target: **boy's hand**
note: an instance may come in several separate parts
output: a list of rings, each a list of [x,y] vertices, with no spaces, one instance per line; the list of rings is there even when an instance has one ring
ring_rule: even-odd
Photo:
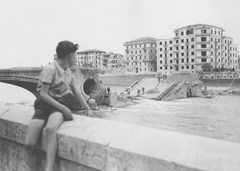
[[[68,120],[73,120],[73,117],[70,109],[64,106],[61,111],[63,114],[65,120],[70,121]]]
[[[87,116],[92,117],[93,117],[93,111],[91,110],[87,110]]]

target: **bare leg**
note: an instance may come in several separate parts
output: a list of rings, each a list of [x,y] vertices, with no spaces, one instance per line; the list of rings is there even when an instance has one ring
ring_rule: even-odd
[[[45,135],[46,133],[47,147],[47,162],[46,171],[53,171],[53,169],[55,161],[57,150],[57,131],[60,125],[63,123],[64,119],[64,118],[61,112],[54,112],[54,113],[50,115],[47,123],[45,128],[44,129]]]
[[[27,158],[29,169],[32,171],[37,171],[36,160],[36,145],[40,134],[46,122],[45,120],[35,119],[33,119],[30,123],[28,127],[27,133],[25,141],[25,145],[27,152]]]

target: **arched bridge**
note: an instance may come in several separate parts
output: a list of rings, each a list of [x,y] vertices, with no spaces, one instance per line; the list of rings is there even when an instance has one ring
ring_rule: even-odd
[[[36,96],[37,94],[36,89],[40,74],[43,69],[44,68],[30,68],[28,69],[0,69],[0,82],[6,83],[18,86],[23,88],[29,91]],[[96,93],[100,88],[99,76],[100,70],[91,68],[73,68],[72,70],[76,80],[76,85],[79,89],[79,91],[86,97],[84,98],[89,98],[90,94],[92,93]]]

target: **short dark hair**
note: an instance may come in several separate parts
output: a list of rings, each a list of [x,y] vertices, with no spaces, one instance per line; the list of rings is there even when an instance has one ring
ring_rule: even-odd
[[[78,44],[73,44],[72,42],[68,41],[62,41],[58,43],[56,50],[57,56],[59,59],[63,59],[67,56],[72,53],[75,53],[78,49]]]

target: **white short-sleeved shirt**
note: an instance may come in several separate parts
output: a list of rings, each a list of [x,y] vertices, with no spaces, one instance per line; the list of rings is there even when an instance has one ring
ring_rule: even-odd
[[[48,94],[53,97],[61,97],[71,92],[70,89],[70,84],[72,80],[72,72],[70,68],[66,68],[66,70],[65,70],[61,67],[57,61],[55,61],[45,68],[43,70],[41,73],[39,81],[37,87],[37,92],[39,92],[40,93],[42,85],[42,83],[49,83],[50,85]]]

